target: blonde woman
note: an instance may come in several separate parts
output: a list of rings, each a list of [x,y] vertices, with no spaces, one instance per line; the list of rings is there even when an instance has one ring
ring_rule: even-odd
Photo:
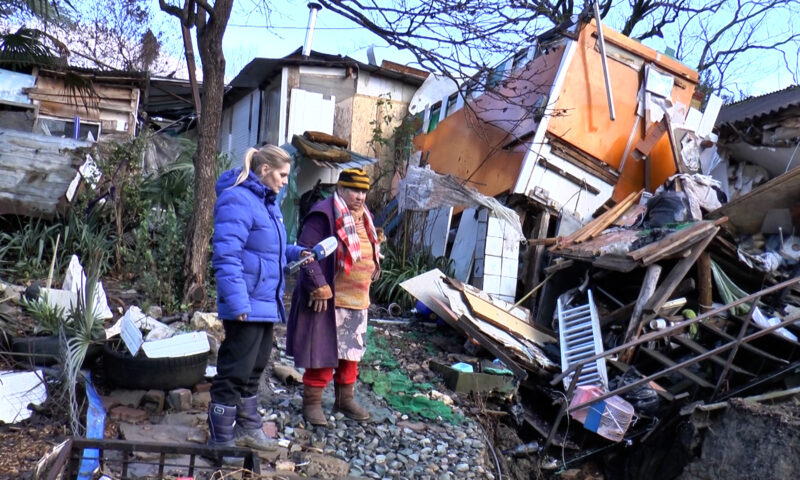
[[[259,449],[274,448],[274,441],[263,433],[257,398],[259,379],[269,359],[273,340],[273,327],[276,322],[285,322],[286,316],[282,300],[285,282],[283,268],[287,261],[298,260],[303,248],[287,244],[283,220],[276,198],[282,187],[287,184],[292,160],[284,150],[273,145],[267,145],[259,149],[249,149],[245,155],[243,167],[223,172],[216,185],[217,199],[214,210],[214,223],[212,263],[217,284],[217,309],[224,326],[225,338],[219,349],[217,373],[212,382],[208,421],[210,433],[208,446],[242,446]]]

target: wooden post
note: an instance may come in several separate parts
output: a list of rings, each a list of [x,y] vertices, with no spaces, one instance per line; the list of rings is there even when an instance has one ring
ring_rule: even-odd
[[[184,50],[187,62],[188,75],[189,77],[193,100],[198,120],[201,115],[201,105],[198,84],[195,71],[196,65],[190,31],[188,27],[182,24],[182,34],[184,46]]]
[[[700,311],[699,313],[704,313],[712,308],[712,281],[711,258],[709,252],[704,252],[699,256],[697,263],[697,275]]]
[[[531,286],[534,287],[540,285],[541,272],[545,250],[545,245],[537,245],[534,250],[533,259],[533,265]],[[548,211],[543,210],[539,216],[536,231],[536,238],[542,239],[547,237],[549,225],[550,215]],[[534,293],[528,301],[528,307],[532,313],[534,312],[536,307],[538,295]]]
[[[659,264],[652,264],[647,269],[640,291],[639,295],[635,303],[633,312],[630,319],[623,342],[623,344],[630,342],[637,334],[642,317],[645,305],[654,293],[662,268]],[[631,348],[620,354],[620,360],[628,364],[635,350]]]

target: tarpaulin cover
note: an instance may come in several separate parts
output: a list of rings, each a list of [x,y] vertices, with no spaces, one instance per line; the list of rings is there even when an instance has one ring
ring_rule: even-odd
[[[413,166],[409,166],[405,176],[399,183],[397,198],[399,209],[404,210],[424,211],[451,206],[472,206],[479,205],[487,208],[497,217],[504,220],[511,226],[518,236],[517,240],[523,240],[524,238],[519,217],[516,212],[504,206],[494,198],[485,196],[476,190],[463,184],[456,178],[450,175],[442,175],[430,169]]]

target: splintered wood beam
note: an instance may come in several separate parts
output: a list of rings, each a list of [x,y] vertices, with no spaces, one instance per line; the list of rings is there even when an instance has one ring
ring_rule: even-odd
[[[706,353],[708,350],[696,342],[679,334],[670,338],[670,340],[700,354]],[[755,374],[733,364],[731,364],[730,369],[735,372],[744,376],[755,377]],[[716,356],[712,356],[709,360],[718,365],[724,367],[727,363],[720,357]]]
[[[703,252],[698,259],[697,264],[698,299],[700,306],[700,314],[712,308],[712,281],[711,256],[709,252]]]
[[[634,306],[624,338],[623,343],[627,343],[637,336],[641,330],[642,318],[645,305],[652,296],[656,289],[657,283],[661,273],[662,266],[655,264],[648,267],[637,299]],[[620,360],[628,364],[634,353],[634,348],[625,351],[620,354]]]
[[[703,240],[693,246],[689,256],[679,261],[673,268],[645,305],[644,309],[646,313],[651,314],[656,312],[660,309],[664,302],[668,300],[677,286],[686,275],[690,269],[709,244],[720,228],[716,226],[709,235]]]
[[[641,351],[665,366],[670,367],[676,365],[677,363],[665,355],[655,350],[642,346]],[[689,370],[685,368],[680,368],[676,370],[687,379],[700,386],[706,388],[712,388],[715,386],[703,378],[693,373]]]

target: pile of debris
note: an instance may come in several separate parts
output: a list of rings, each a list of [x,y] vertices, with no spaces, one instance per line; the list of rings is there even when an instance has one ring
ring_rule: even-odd
[[[797,394],[797,374],[800,367],[800,236],[800,170],[796,161],[800,96],[795,88],[723,107],[721,98],[696,94],[697,72],[603,27],[607,49],[596,23],[576,25],[573,32],[550,32],[538,39],[536,51],[523,50],[496,69],[503,79],[489,94],[431,102],[415,144],[420,148],[419,167],[409,165],[395,202],[377,219],[389,235],[452,261],[452,272],[431,271],[401,284],[413,296],[514,373],[522,400],[511,412],[545,453],[559,457],[562,468],[602,452],[615,456],[633,442],[642,447],[624,454],[650,469],[639,470],[639,478],[675,478],[693,455],[697,437],[679,435],[678,429],[694,418],[719,410],[734,398],[785,400]],[[566,428],[564,418],[582,423],[585,431]],[[604,74],[615,80],[605,85],[593,80]],[[550,446],[562,447],[564,455],[553,455]],[[790,450],[769,452],[776,459]]]

